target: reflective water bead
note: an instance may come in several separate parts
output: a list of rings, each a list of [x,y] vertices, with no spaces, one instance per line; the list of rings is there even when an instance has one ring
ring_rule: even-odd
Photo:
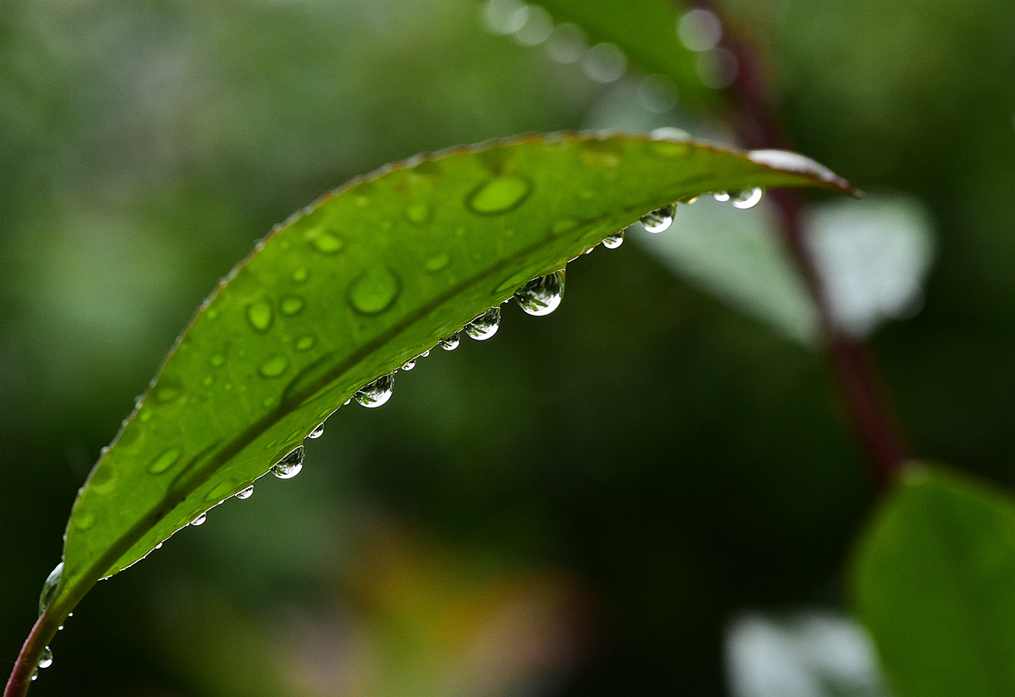
[[[553,273],[533,279],[526,284],[516,292],[514,298],[521,309],[526,313],[533,316],[544,316],[550,314],[560,305],[564,291],[565,279],[565,273],[563,269]]]
[[[325,428],[323,423],[321,423],[310,432],[307,437],[310,439],[318,439],[323,436]]]
[[[368,408],[376,408],[385,404],[393,394],[394,374],[389,374],[379,378],[373,382],[360,389],[355,395],[356,403]]]
[[[452,334],[452,335],[440,341],[438,346],[447,351],[454,351],[460,346],[460,338],[458,334]]]
[[[675,215],[676,208],[674,204],[673,204],[656,209],[643,216],[640,220],[641,225],[647,231],[653,234],[657,234],[666,231],[671,225]]]
[[[46,578],[39,599],[39,606],[40,614],[48,607],[57,590],[61,580],[64,566],[63,562],[59,562]]]
[[[404,362],[401,368],[404,371],[410,371],[414,369],[416,364],[416,360],[411,359]]]
[[[253,495],[254,489],[254,485],[249,485],[234,496],[239,500],[247,500]]]
[[[43,669],[49,668],[53,664],[54,660],[53,654],[49,646],[45,646],[40,656],[38,663],[38,668]]]
[[[498,332],[501,315],[500,307],[493,307],[474,319],[465,326],[464,330],[467,335],[474,340],[483,341],[491,338]]]
[[[605,248],[612,250],[619,248],[624,243],[624,230],[620,230],[615,233],[610,235],[603,239],[602,244]]]
[[[731,196],[729,192],[713,192],[713,199],[718,202],[722,203],[726,202],[730,200]]]
[[[281,479],[290,479],[296,476],[301,472],[304,462],[304,448],[301,446],[291,452],[273,466],[272,472],[275,477]]]
[[[207,513],[203,513],[191,521],[190,525],[197,527],[202,525],[206,522],[207,518]]]
[[[738,209],[743,210],[751,209],[759,203],[763,196],[763,190],[756,187],[752,189],[738,192],[733,196],[732,201],[733,206]]]

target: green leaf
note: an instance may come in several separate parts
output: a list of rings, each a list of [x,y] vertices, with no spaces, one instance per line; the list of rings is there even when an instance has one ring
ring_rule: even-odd
[[[711,190],[771,186],[819,186],[847,191],[849,186],[820,167],[785,161],[780,168],[716,146],[637,135],[562,135],[528,136],[414,158],[350,182],[281,224],[221,282],[180,337],[150,387],[80,491],[67,528],[64,575],[52,605],[55,614],[71,610],[98,578],[116,573],[145,556],[158,543],[265,474],[277,462],[300,447],[305,437],[364,385],[389,374],[481,314],[505,301],[528,279],[563,268],[567,262],[652,209]]]
[[[860,547],[855,574],[855,591],[859,614],[874,636],[890,684],[896,697],[1007,697],[1015,693],[1015,506],[1011,500],[982,486],[939,471],[913,469],[878,516]]]

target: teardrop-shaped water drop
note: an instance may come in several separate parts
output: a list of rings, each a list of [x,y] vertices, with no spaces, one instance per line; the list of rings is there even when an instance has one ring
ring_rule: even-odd
[[[732,205],[736,208],[742,210],[747,210],[752,208],[758,204],[763,197],[763,190],[756,187],[752,189],[737,192],[732,198]]]
[[[425,351],[424,351],[420,354],[419,358],[428,358],[430,355],[430,351],[429,349]]]
[[[731,196],[729,192],[713,192],[713,199],[717,202],[724,203],[730,200]]]
[[[197,527],[202,525],[206,522],[207,518],[207,513],[202,513],[191,521],[190,525]]]
[[[673,203],[659,208],[652,211],[643,216],[640,220],[642,227],[647,231],[653,234],[657,234],[663,232],[668,229],[671,225],[675,216],[676,207]]]
[[[603,239],[602,244],[606,249],[613,250],[618,248],[624,243],[624,230],[622,229],[613,234],[610,235]]]
[[[379,378],[373,382],[360,389],[355,396],[357,403],[368,408],[376,408],[381,406],[389,400],[393,392],[394,378],[394,374],[389,374]]]
[[[64,566],[61,560],[54,568],[46,578],[39,599],[39,605],[40,615],[48,607],[54,596],[60,583]]]
[[[440,341],[438,346],[447,351],[454,351],[460,346],[460,338],[458,334],[452,334],[452,335]]]
[[[478,341],[483,341],[491,338],[498,332],[501,315],[500,307],[493,307],[467,324],[464,329],[465,333],[471,338]]]
[[[301,446],[291,452],[273,466],[272,472],[276,478],[283,479],[290,479],[296,476],[301,472],[304,462],[304,448]]]
[[[413,358],[404,362],[401,368],[404,371],[410,371],[415,368],[416,362]]]
[[[561,304],[565,283],[565,271],[562,269],[553,273],[533,279],[526,284],[516,292],[514,298],[521,309],[526,313],[533,316],[544,316],[553,312]]]
[[[318,439],[324,435],[325,428],[324,423],[321,423],[310,432],[307,436],[310,439]]]
[[[46,669],[53,665],[54,659],[52,651],[49,646],[45,646],[41,654],[37,665],[39,669]]]
[[[154,550],[161,550],[163,547],[164,542],[159,542],[159,543],[155,545]]]
[[[254,485],[249,485],[234,496],[239,500],[245,500],[250,499],[254,492]]]

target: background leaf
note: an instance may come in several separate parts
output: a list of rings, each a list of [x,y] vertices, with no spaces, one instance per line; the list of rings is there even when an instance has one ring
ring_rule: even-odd
[[[874,636],[893,693],[899,697],[999,697],[1015,694],[1015,590],[1011,581],[1015,574],[1015,507],[1010,500],[982,486],[939,471],[917,469],[907,475],[900,488],[878,516],[860,548],[855,575],[856,598],[860,616]]]
[[[142,558],[161,541],[263,476],[271,464],[297,449],[311,431],[363,385],[397,369],[492,306],[500,304],[529,279],[554,270],[649,210],[714,189],[743,189],[758,185],[814,185],[846,189],[844,182],[819,173],[781,171],[734,152],[685,141],[661,141],[642,136],[557,136],[545,138],[534,136],[420,157],[353,181],[287,221],[226,277],[180,338],[152,386],[93,471],[75,503],[66,537],[64,581],[55,603],[68,611],[96,579],[119,571]]]

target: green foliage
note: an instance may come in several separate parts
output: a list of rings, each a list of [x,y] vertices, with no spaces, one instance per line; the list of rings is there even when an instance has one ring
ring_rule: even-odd
[[[180,338],[150,388],[89,477],[74,506],[66,537],[64,578],[55,603],[72,606],[97,578],[121,571],[210,508],[236,494],[301,445],[306,436],[361,387],[392,372],[491,307],[504,302],[529,279],[564,267],[566,262],[652,209],[713,190],[809,185],[846,189],[841,180],[759,164],[740,154],[697,143],[655,140],[642,136],[533,136],[417,158],[351,182],[284,223],[223,281]]]
[[[1010,499],[952,475],[914,466],[890,501],[884,507],[861,547],[856,566],[855,587],[859,613],[875,638],[890,683],[897,697],[1000,697],[1015,694],[1015,579],[1015,507]]]

